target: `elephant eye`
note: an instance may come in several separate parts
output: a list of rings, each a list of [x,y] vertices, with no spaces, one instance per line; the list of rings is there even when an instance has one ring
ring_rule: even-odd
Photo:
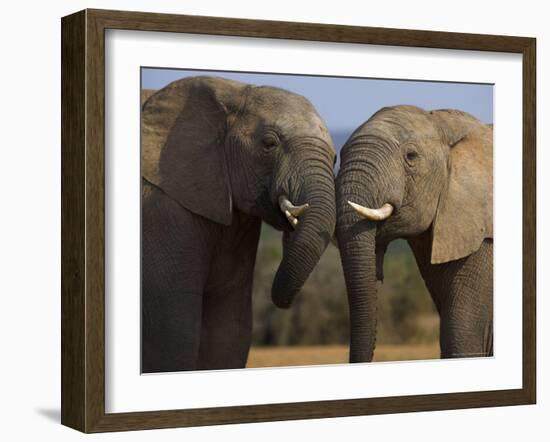
[[[412,162],[418,158],[418,152],[414,151],[415,150],[411,150],[406,153],[406,158],[407,162]]]
[[[278,146],[280,142],[278,137],[276,134],[272,133],[268,133],[264,135],[262,139],[262,143],[264,147],[266,150],[270,150]]]

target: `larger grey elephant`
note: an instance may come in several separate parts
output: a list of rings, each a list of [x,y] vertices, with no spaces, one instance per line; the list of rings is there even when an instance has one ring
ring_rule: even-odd
[[[491,355],[493,339],[493,295],[492,126],[485,125],[469,114],[456,110],[439,110],[428,112],[414,106],[397,106],[380,110],[354,132],[342,150],[341,165],[337,179],[337,235],[349,298],[351,327],[350,362],[367,362],[372,360],[376,335],[377,281],[382,279],[383,258],[388,243],[397,238],[406,238],[412,249],[422,276],[439,312],[441,356],[446,358]]]
[[[143,105],[142,130],[142,372],[154,372],[245,367],[251,340],[251,292],[254,266],[262,219],[283,232],[283,257],[273,283],[272,298],[277,307],[287,308],[320,258],[333,234],[335,223],[334,163],[336,155],[331,137],[324,123],[306,98],[278,88],[253,86],[216,77],[193,77],[173,82],[147,99]]]

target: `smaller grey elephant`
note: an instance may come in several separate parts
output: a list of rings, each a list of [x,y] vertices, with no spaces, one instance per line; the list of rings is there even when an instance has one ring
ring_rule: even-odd
[[[440,314],[440,338],[441,354],[444,358],[492,355],[493,347],[493,129],[467,113],[456,110],[439,110],[428,112],[414,106],[397,106],[380,110],[354,132],[342,150],[341,165],[336,182],[337,200],[337,235],[346,282],[350,307],[351,333],[350,362],[368,362],[372,360],[376,334],[377,280],[383,279],[382,264],[387,245],[396,238],[406,238],[412,249],[422,276]]]

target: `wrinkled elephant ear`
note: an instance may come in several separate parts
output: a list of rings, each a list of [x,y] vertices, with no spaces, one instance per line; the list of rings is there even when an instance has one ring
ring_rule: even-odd
[[[224,144],[227,115],[241,99],[246,85],[225,79],[205,77],[193,77],[174,82],[150,96],[142,106],[142,176],[189,210],[197,214],[224,225],[231,224],[232,214],[231,191],[224,150]]]
[[[479,249],[484,239],[493,237],[493,131],[491,126],[486,126],[471,116],[458,111],[437,111],[432,113],[437,120],[445,141],[450,147],[447,186],[440,198],[433,226],[432,251],[431,258],[432,264],[438,264],[462,258]]]

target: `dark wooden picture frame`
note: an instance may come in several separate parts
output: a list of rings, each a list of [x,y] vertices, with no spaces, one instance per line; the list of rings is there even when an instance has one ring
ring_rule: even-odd
[[[84,432],[96,432],[332,417],[527,404],[533,404],[536,400],[536,71],[536,42],[533,38],[315,24],[99,10],[84,10],[62,19],[62,355],[62,399],[61,420],[63,424]],[[515,53],[522,54],[523,72],[523,383],[519,389],[307,402],[124,413],[105,413],[105,204],[105,29],[117,29],[332,42]]]

